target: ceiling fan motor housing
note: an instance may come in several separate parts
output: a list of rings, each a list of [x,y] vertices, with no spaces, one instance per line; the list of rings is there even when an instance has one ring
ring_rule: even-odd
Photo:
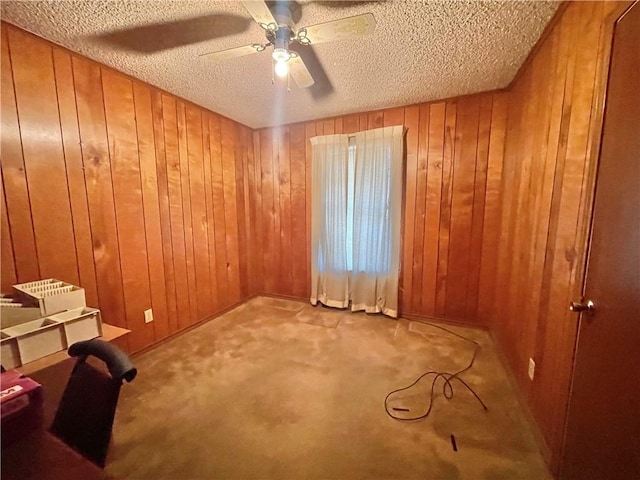
[[[300,5],[294,1],[277,1],[273,2],[267,2],[270,10],[279,27],[286,26],[292,30],[294,26],[300,19],[301,13]]]
[[[288,51],[288,47],[294,37],[293,29],[295,24],[292,18],[291,2],[276,1],[272,4],[270,9],[277,24],[278,28],[274,31],[267,31],[267,40],[274,45],[274,49],[283,49]]]
[[[275,32],[267,32],[267,38],[269,42],[273,44],[275,49],[279,48],[288,49],[288,46],[293,39],[293,32],[288,27],[284,26],[280,26]]]

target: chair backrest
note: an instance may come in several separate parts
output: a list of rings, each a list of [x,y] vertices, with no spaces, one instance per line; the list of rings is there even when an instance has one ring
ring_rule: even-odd
[[[123,380],[130,382],[135,378],[137,371],[128,356],[114,345],[98,339],[74,343],[68,350],[70,356],[78,357],[60,402],[50,431],[85,457],[101,467],[104,467],[120,390]],[[87,363],[86,359],[90,354],[105,362],[109,374]]]

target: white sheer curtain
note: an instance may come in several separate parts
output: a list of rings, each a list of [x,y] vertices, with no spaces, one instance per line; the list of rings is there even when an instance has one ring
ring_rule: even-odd
[[[312,172],[312,283],[311,304],[319,302],[329,306],[344,308],[351,304],[352,311],[363,310],[369,313],[380,312],[397,318],[403,166],[403,126],[395,126],[361,132],[351,136],[351,143],[348,135],[332,135],[311,138],[313,151]]]
[[[319,301],[326,305],[341,308],[348,306],[349,286],[347,271],[347,197],[348,181],[349,141],[347,135],[330,135],[311,138],[313,148],[312,171],[312,241],[311,255],[312,287],[311,301],[314,305]]]

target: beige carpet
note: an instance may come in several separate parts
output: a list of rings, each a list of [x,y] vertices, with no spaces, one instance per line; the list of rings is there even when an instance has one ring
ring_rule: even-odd
[[[486,331],[447,326],[481,344],[474,367],[460,376],[474,388],[488,407],[486,413],[474,397],[460,383],[454,383],[455,396],[447,401],[439,385],[430,417],[416,422],[401,422],[386,416],[383,401],[389,391],[407,385],[428,370],[457,371],[468,364],[475,346],[442,330],[420,323],[349,312],[276,299],[258,298],[135,359],[140,375],[122,389],[107,469],[108,474],[123,479],[350,479],[370,478],[419,479],[550,479],[527,422]],[[411,391],[392,401],[391,405],[411,410],[397,415],[418,415],[427,408],[432,376]],[[450,435],[455,435],[458,452],[453,449]]]

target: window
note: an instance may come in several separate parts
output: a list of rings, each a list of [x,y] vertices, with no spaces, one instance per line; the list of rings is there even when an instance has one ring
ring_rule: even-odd
[[[325,181],[322,198],[326,206],[325,215],[326,235],[331,238],[327,244],[344,245],[332,255],[328,255],[322,244],[318,244],[318,268],[321,272],[326,268],[336,271],[375,273],[388,273],[391,267],[391,234],[389,195],[391,175],[391,148],[382,146],[384,159],[383,165],[374,165],[371,161],[367,166],[366,151],[357,161],[357,148],[354,137],[350,137],[346,162],[346,205],[342,206],[346,211],[344,222],[336,222],[333,216],[345,200],[334,194],[335,185]],[[356,177],[360,179],[356,187]]]
[[[347,259],[349,263],[349,271],[376,273],[388,273],[391,267],[390,253],[391,249],[391,225],[389,197],[391,178],[391,153],[389,148],[383,147],[383,165],[367,164],[366,155],[361,155],[358,171],[356,175],[357,146],[349,145],[349,171],[348,175],[349,187],[347,223]],[[363,177],[356,185],[355,181],[356,177]]]
[[[311,138],[313,149],[312,174],[312,240],[311,251],[312,289],[311,302],[343,308],[351,305],[352,310],[364,310],[371,313],[380,312],[393,316],[397,316],[397,304],[402,192],[403,126],[395,126],[360,132],[351,137],[344,135],[329,135]]]

